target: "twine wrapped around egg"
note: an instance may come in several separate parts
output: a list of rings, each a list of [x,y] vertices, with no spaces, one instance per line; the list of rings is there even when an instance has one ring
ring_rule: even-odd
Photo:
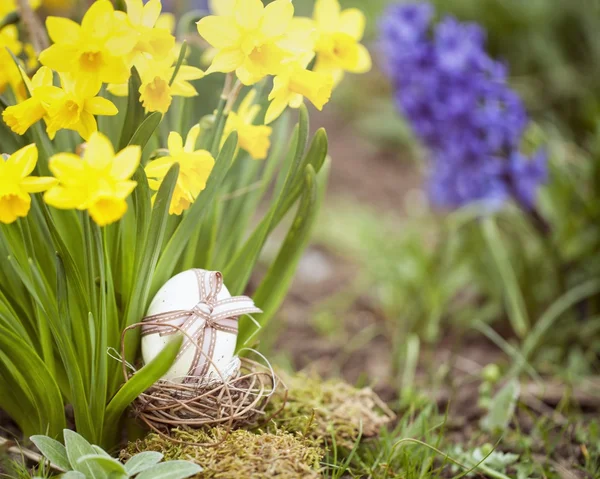
[[[148,316],[141,322],[128,327],[123,331],[121,341],[121,357],[125,359],[125,335],[130,330],[142,327],[142,334],[158,334],[167,337],[179,332],[185,337],[178,358],[186,351],[193,350],[193,361],[187,375],[183,378],[166,375],[139,396],[132,404],[133,414],[156,433],[168,437],[171,428],[180,427],[198,428],[220,426],[225,427],[227,431],[244,427],[253,427],[269,421],[275,414],[265,415],[265,407],[279,388],[284,396],[284,405],[287,397],[287,390],[263,356],[264,364],[245,358],[235,358],[236,362],[227,370],[218,367],[213,357],[216,330],[237,333],[237,318],[248,306],[249,297],[227,298],[217,302],[217,297],[222,285],[221,273],[192,270],[198,275],[200,287],[200,302],[191,309],[168,312]],[[125,381],[129,380],[135,372],[129,372],[124,359],[122,363]]]

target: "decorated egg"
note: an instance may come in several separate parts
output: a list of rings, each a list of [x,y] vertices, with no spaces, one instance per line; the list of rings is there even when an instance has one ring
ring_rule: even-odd
[[[184,334],[184,340],[175,362],[162,379],[177,382],[197,382],[226,381],[239,371],[239,359],[235,355],[238,327],[238,320],[241,315],[261,312],[247,296],[232,297],[224,284],[221,273],[199,269],[193,269],[178,274],[165,283],[152,300],[142,326],[142,356],[145,363],[150,362],[175,336],[181,330]]]

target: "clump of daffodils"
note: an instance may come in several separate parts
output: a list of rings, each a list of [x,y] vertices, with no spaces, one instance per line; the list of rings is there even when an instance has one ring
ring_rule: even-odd
[[[214,166],[216,154],[230,132],[237,132],[239,148],[258,161],[266,158],[270,147],[271,124],[289,107],[298,108],[306,99],[321,111],[345,72],[361,73],[370,70],[371,58],[361,42],[366,18],[358,9],[341,10],[338,0],[317,0],[313,19],[296,17],[291,0],[275,0],[266,6],[259,0],[212,0],[212,14],[198,20],[196,43],[208,44],[212,60],[206,71],[188,63],[185,48],[172,33],[174,18],[162,13],[161,0],[125,0],[126,11],[115,10],[111,0],[96,0],[79,22],[64,17],[48,16],[45,25],[51,44],[37,55],[14,24],[0,28],[0,94],[6,93],[1,116],[6,127],[20,137],[15,143],[28,145],[0,160],[0,221],[8,224],[29,213],[31,194],[45,192],[43,198],[50,207],[86,211],[97,224],[103,226],[119,221],[128,210],[128,199],[138,183],[131,178],[142,167],[150,188],[157,192],[172,165],[180,165],[169,213],[178,216],[188,209],[205,187]],[[196,97],[197,80],[216,73],[227,74],[210,142],[197,124],[190,129],[184,144],[180,131],[164,132],[151,161],[145,159],[140,146],[123,144],[118,150],[100,126],[112,120],[97,118],[118,116],[123,101],[118,97],[131,95],[131,86],[145,114],[169,115],[175,97]],[[46,145],[39,177],[34,175],[39,142]],[[0,11],[0,16],[10,14],[18,5],[9,1]],[[258,93],[265,84],[269,89],[262,100]],[[29,4],[34,10],[40,3],[34,0]]]

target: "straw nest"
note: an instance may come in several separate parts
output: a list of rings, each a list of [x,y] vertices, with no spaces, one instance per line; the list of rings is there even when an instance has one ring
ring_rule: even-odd
[[[282,406],[268,414],[264,410],[276,392],[285,405],[287,390],[266,360],[267,366],[246,358],[240,358],[239,369],[227,379],[219,378],[188,378],[180,383],[167,380],[158,381],[134,400],[132,407],[133,415],[154,432],[175,442],[185,442],[172,437],[170,431],[175,428],[182,427],[197,429],[204,428],[222,427],[228,433],[234,429],[256,427],[268,422],[284,408]],[[127,381],[136,373],[128,371],[124,362],[123,370]],[[216,445],[226,439],[226,433],[214,444],[195,444],[205,446]],[[121,355],[125,357],[123,340]]]

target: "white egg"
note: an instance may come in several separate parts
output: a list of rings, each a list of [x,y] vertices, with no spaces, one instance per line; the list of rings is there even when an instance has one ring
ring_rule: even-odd
[[[234,355],[237,338],[237,332],[217,330],[219,324],[236,324],[232,320],[243,314],[260,311],[247,296],[232,298],[224,283],[212,301],[202,297],[202,284],[205,296],[210,296],[211,289],[214,291],[219,273],[202,270],[189,270],[172,277],[157,293],[150,305],[145,320],[150,321],[149,316],[153,316],[163,324],[159,331],[149,330],[143,333],[141,342],[143,361],[148,364],[175,336],[176,330],[165,325],[176,324],[185,329],[188,335],[197,337],[198,348],[185,336],[182,348],[188,343],[187,350],[181,354],[162,379],[180,382],[191,376],[197,376],[199,381],[203,383],[211,381],[225,381],[239,371],[239,359]],[[204,351],[209,354],[210,334],[215,334],[213,344],[212,363],[208,362],[203,375],[199,375],[206,361],[206,355],[195,356],[204,343]],[[208,327],[205,319],[192,313],[194,309],[209,315],[214,307],[212,318],[216,319],[216,329]],[[193,367],[195,360],[198,366]],[[149,323],[148,328],[153,328]]]

